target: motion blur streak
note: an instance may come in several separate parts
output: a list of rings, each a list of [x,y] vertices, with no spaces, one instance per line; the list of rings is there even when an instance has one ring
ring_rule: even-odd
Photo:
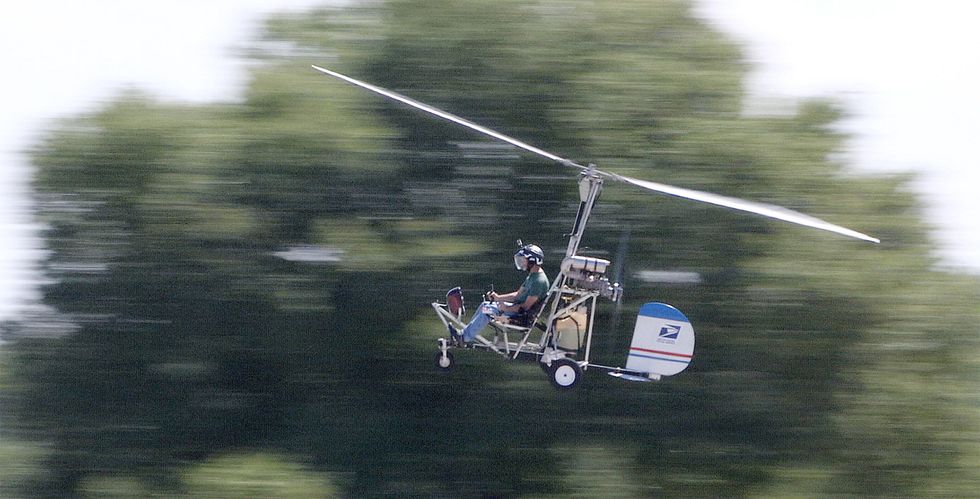
[[[972,497],[980,487],[978,377],[980,287],[974,277],[937,272],[921,211],[904,176],[860,177],[832,159],[848,139],[835,128],[843,113],[831,102],[801,102],[794,113],[771,116],[742,114],[746,65],[739,47],[698,20],[685,2],[460,1],[370,3],[273,17],[250,50],[251,75],[242,101],[205,104],[167,102],[133,91],[52,129],[33,151],[35,218],[43,224],[45,287],[35,312],[0,328],[0,496],[370,497],[630,496],[813,497],[827,496]],[[312,60],[573,158],[586,158],[610,172],[815,214],[882,238],[882,245],[863,244],[622,185],[607,185],[582,242],[582,254],[611,260],[626,291],[622,302],[597,306],[593,359],[601,365],[623,365],[636,312],[644,301],[659,300],[681,308],[699,333],[694,360],[683,376],[641,385],[590,373],[576,392],[556,394],[537,366],[459,351],[457,371],[442,377],[433,367],[435,339],[446,334],[427,305],[460,285],[471,310],[485,289],[518,287],[523,276],[512,268],[513,240],[533,241],[545,250],[545,270],[555,275],[578,204],[574,170],[547,164],[348,85],[327,85],[308,65]]]

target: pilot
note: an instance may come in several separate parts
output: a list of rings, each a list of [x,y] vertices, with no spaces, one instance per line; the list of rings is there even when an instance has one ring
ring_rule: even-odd
[[[529,273],[519,289],[510,293],[500,294],[491,291],[487,296],[488,300],[483,302],[477,309],[470,322],[461,333],[453,331],[454,338],[457,342],[470,343],[475,340],[480,332],[489,322],[493,317],[501,315],[512,318],[523,318],[536,312],[544,302],[547,296],[550,286],[549,280],[542,267],[544,260],[543,251],[537,246],[532,244],[523,245],[514,255],[514,263],[517,270]]]

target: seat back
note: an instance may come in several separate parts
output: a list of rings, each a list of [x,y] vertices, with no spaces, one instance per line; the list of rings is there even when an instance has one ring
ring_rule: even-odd
[[[462,291],[460,287],[455,287],[447,292],[446,300],[449,311],[458,318],[462,317],[465,313],[465,306]]]
[[[510,319],[511,324],[512,324],[524,327],[531,327],[544,307],[544,306],[547,301],[547,295],[546,297],[537,301],[535,305]]]

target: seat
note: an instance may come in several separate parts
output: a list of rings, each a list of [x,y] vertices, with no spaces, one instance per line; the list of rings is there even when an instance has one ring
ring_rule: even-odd
[[[544,306],[547,299],[540,299],[529,309],[523,311],[516,315],[502,315],[494,318],[495,322],[517,328],[529,329],[534,326],[537,318]]]
[[[534,306],[520,314],[513,316],[500,315],[492,318],[491,325],[502,337],[506,355],[516,358],[529,344],[529,337],[535,328],[543,332],[547,332],[547,327],[536,320],[548,300],[545,298],[537,302]],[[520,340],[516,344],[509,342],[508,331],[520,335]]]

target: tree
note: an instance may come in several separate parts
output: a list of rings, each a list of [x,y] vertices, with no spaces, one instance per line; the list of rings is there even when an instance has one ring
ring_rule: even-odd
[[[34,338],[15,326],[6,364],[13,373],[10,434],[47,443],[46,474],[26,489],[58,496],[97,485],[175,484],[189,462],[210,463],[242,447],[302,457],[313,470],[342,473],[348,494],[560,495],[582,487],[608,491],[621,476],[638,495],[777,495],[788,489],[816,494],[967,495],[976,483],[977,418],[970,376],[975,376],[977,281],[936,271],[906,178],[859,178],[831,159],[845,138],[831,129],[841,113],[832,103],[806,103],[792,116],[745,117],[740,111],[745,66],[737,49],[675,2],[388,2],[280,17],[270,21],[267,37],[288,52],[263,53],[243,103],[186,107],[129,94],[103,110],[62,125],[38,150],[36,187],[51,250],[45,302],[58,313],[35,320],[72,324],[60,338]],[[629,230],[628,268],[682,268],[703,276],[697,287],[667,287],[626,276],[625,317],[653,296],[685,309],[700,333],[697,357],[689,372],[661,385],[636,388],[593,374],[573,396],[556,396],[534,367],[467,355],[457,376],[440,379],[428,365],[439,328],[425,305],[444,289],[461,283],[471,298],[487,281],[520,281],[508,268],[513,239],[532,237],[547,250],[546,266],[554,270],[575,212],[572,174],[310,72],[310,61],[335,67],[570,157],[592,159],[607,171],[777,203],[875,233],[886,242],[877,248],[609,184],[583,246],[613,251]],[[632,324],[620,319],[597,354],[618,363]],[[612,322],[612,310],[602,310],[599,324]],[[595,455],[597,470],[582,463]]]

